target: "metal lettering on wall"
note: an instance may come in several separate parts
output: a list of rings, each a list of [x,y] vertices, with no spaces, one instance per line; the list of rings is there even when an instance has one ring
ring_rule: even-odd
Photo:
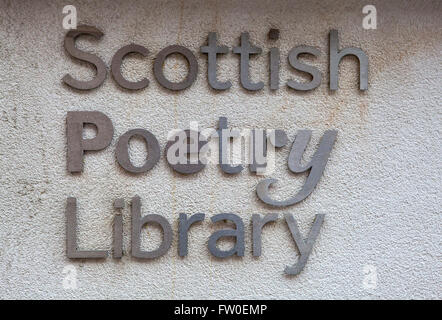
[[[153,74],[160,85],[167,89],[175,91],[185,90],[191,86],[197,78],[199,69],[197,59],[194,53],[186,47],[178,45],[170,45],[157,53],[153,64]],[[80,90],[90,90],[101,86],[105,80],[107,71],[105,62],[96,55],[86,52],[75,47],[75,40],[82,35],[90,35],[100,40],[105,34],[93,26],[80,25],[76,30],[70,30],[65,37],[64,46],[69,55],[79,60],[88,62],[96,68],[96,75],[93,80],[85,81],[75,79],[68,74],[63,77],[63,82],[73,88]],[[329,76],[330,90],[338,90],[339,65],[344,56],[353,55],[359,60],[359,90],[368,90],[368,57],[361,49],[352,47],[339,49],[339,36],[337,30],[331,30],[329,34]],[[299,91],[306,91],[315,89],[321,84],[322,74],[318,68],[300,61],[299,56],[303,54],[311,55],[316,58],[321,55],[321,51],[313,46],[300,45],[291,49],[287,57],[288,63],[293,69],[309,74],[312,79],[308,82],[301,83],[293,80],[288,80],[286,86]],[[253,45],[248,32],[244,32],[240,34],[239,45],[232,48],[231,52],[239,56],[239,77],[241,86],[247,91],[257,91],[265,88],[262,80],[251,80],[250,75],[250,58],[262,54],[262,48]],[[201,46],[200,52],[207,55],[207,77],[210,87],[216,90],[228,90],[232,85],[231,81],[220,82],[217,77],[218,55],[229,53],[229,47],[222,45],[218,45],[218,37],[216,32],[209,32],[206,46]],[[137,82],[132,82],[125,79],[120,70],[124,57],[130,53],[138,53],[145,57],[149,54],[149,49],[137,44],[130,44],[122,47],[113,56],[111,64],[111,70],[113,77],[117,84],[126,89],[133,90],[146,89],[149,84],[149,79],[145,78]],[[165,77],[163,69],[166,59],[173,54],[179,54],[185,58],[189,67],[186,77],[180,82],[172,82]],[[271,47],[269,51],[269,71],[270,89],[275,90],[279,89],[280,54],[279,48]],[[271,28],[268,37],[272,42],[280,38],[279,30]]]
[[[241,130],[232,127],[226,116],[221,115],[214,118],[215,128],[197,129],[192,127],[169,132],[163,155],[171,171],[179,173],[184,180],[186,176],[197,174],[213,162],[226,175],[248,174],[265,176],[255,186],[256,200],[271,209],[292,206],[306,199],[314,190],[320,181],[337,139],[337,131],[333,129],[325,130],[308,164],[301,164],[312,134],[312,130],[298,130],[289,146],[289,136],[284,129],[261,129],[257,128]],[[180,214],[176,225],[160,215],[151,213],[143,216],[140,196],[134,195],[130,201],[131,231],[130,253],[133,257],[140,260],[157,258],[166,255],[172,245],[175,233],[172,226],[178,225],[178,256],[186,257],[190,251],[188,232],[196,225],[206,220],[206,213]],[[67,155],[66,166],[69,173],[82,173],[87,152],[108,149],[114,137],[114,124],[109,116],[97,111],[69,111],[66,117]],[[257,79],[250,74],[250,60],[263,53],[263,49],[254,45],[249,32],[241,32],[237,45],[231,48],[221,43],[217,32],[210,32],[204,45],[199,50],[207,60],[207,80],[210,87],[215,90],[225,92],[233,86],[230,80],[221,81],[218,77],[219,56],[231,53],[238,56],[239,85],[247,91],[261,91],[265,86],[264,79]],[[115,161],[124,171],[135,177],[155,169],[162,156],[161,147],[155,134],[146,128],[133,128],[120,135],[115,146]],[[189,89],[197,80],[199,68],[197,55],[183,45],[169,45],[157,53],[152,67],[155,80],[164,88],[174,91]],[[66,255],[72,259],[105,259],[111,251],[113,259],[120,259],[129,248],[123,248],[123,216],[126,210],[126,198],[116,198],[113,204],[115,212],[112,230],[112,250],[79,250],[77,243],[77,198],[68,197],[66,207]],[[214,226],[224,227],[213,232],[207,239],[207,251],[218,259],[227,259],[233,256],[242,257],[246,254],[246,226],[242,218],[233,212],[215,214],[209,219]],[[96,76],[91,80],[79,80],[66,73],[62,80],[67,86],[79,90],[90,90],[98,88],[106,80],[107,68],[105,62],[96,55],[76,48],[75,42],[78,37],[86,35],[101,39],[105,34],[93,26],[82,26],[67,32],[64,41],[66,52],[75,59],[88,62],[96,68]],[[303,270],[316,242],[326,214],[316,214],[306,239],[301,233],[293,214],[285,213],[283,219],[298,251],[298,260],[285,268],[286,275],[297,275]],[[346,55],[354,55],[359,64],[359,90],[368,90],[368,57],[360,48],[339,48],[338,30],[330,30],[329,35],[329,90],[338,90],[339,64]],[[320,49],[306,45],[296,45],[287,54],[287,65],[293,69],[310,75],[311,80],[302,82],[290,79],[285,84],[291,92],[314,90],[321,85],[323,74],[317,67],[308,64],[301,60],[301,55],[309,55],[315,59],[321,55]],[[290,148],[287,164],[289,171],[294,174],[307,173],[306,181],[298,191],[292,190],[293,196],[285,200],[273,196],[270,187],[278,181],[271,177],[277,150]],[[121,47],[113,56],[110,66],[112,77],[119,86],[132,92],[149,89],[150,80],[147,76],[138,81],[129,81],[123,76],[121,69],[125,56],[135,53],[147,58],[151,53],[147,48],[138,44],[129,44]],[[267,225],[280,222],[278,213],[261,214],[251,214],[251,255],[258,258],[262,253],[262,234]],[[181,55],[188,64],[187,73],[181,82],[174,82],[167,79],[164,70],[166,60],[173,54]],[[281,52],[279,48],[273,46],[268,50],[269,90],[274,91],[280,89]],[[156,249],[148,251],[142,248],[141,235],[145,226],[151,224],[159,226],[162,232],[162,240]],[[146,145],[147,155],[141,167],[134,165],[130,158],[130,141],[134,136],[141,137]],[[234,163],[231,159],[231,152],[239,142],[245,142],[245,149],[249,151],[247,163]],[[273,44],[284,39],[279,30],[271,28],[266,39]],[[95,137],[90,139],[83,138],[85,124],[93,124],[97,130]],[[228,251],[219,247],[218,242],[224,238],[232,240],[233,244]],[[291,185],[279,186],[290,191]],[[249,170],[242,171],[248,164]]]

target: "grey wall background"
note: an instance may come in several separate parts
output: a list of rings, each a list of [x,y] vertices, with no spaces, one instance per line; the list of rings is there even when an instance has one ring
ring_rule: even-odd
[[[442,38],[441,1],[271,1],[0,1],[0,8],[0,240],[0,298],[277,298],[286,299],[309,298],[441,298],[441,102]],[[306,154],[311,155],[320,136],[329,127],[340,131],[322,179],[310,197],[301,203],[283,210],[265,207],[255,195],[255,187],[262,177],[252,175],[246,170],[237,176],[224,176],[218,167],[210,166],[195,176],[183,177],[169,170],[163,155],[155,168],[142,176],[131,176],[118,167],[114,154],[117,138],[131,128],[143,127],[155,134],[163,149],[170,129],[188,127],[190,120],[198,121],[202,127],[214,127],[221,115],[228,116],[231,127],[248,128],[280,128],[287,131],[292,141],[298,128],[314,129],[314,139]],[[124,197],[127,204],[136,193],[142,198],[143,213],[158,213],[173,221],[175,234],[172,247],[166,256],[149,262],[134,261],[127,252],[130,235],[129,210],[124,211],[126,254],[120,262],[110,258],[103,262],[69,261],[65,255],[65,205],[67,196],[76,196],[79,202],[79,243],[81,248],[110,249],[114,198]],[[100,41],[82,38],[77,46],[97,54],[109,65],[113,54],[122,46],[133,42],[147,47],[152,52],[148,58],[129,57],[124,64],[124,74],[131,79],[139,79],[146,75],[152,81],[147,89],[137,92],[122,91],[109,75],[103,86],[87,93],[78,93],[61,84],[61,79],[67,73],[86,80],[95,74],[89,65],[74,62],[63,50],[62,7],[67,4],[75,4],[80,22],[96,26],[106,34]],[[222,212],[234,212],[244,219],[246,226],[246,254],[244,258],[221,261],[212,257],[206,248],[207,238],[216,228],[208,220],[191,230],[189,256],[183,259],[177,256],[177,219],[180,212],[194,213],[203,212],[209,217]],[[66,170],[65,116],[69,110],[97,110],[106,113],[114,122],[115,136],[108,150],[87,155],[82,175],[69,175]],[[209,89],[206,78],[206,57],[198,53],[210,31],[217,31],[220,42],[231,47],[237,45],[241,31],[249,31],[254,44],[263,47],[264,54],[252,62],[253,78],[265,81],[266,87],[253,95],[238,87],[238,56],[230,54],[220,60],[219,78],[232,80],[230,91],[217,93]],[[304,44],[319,47],[323,55],[312,62],[325,74],[319,89],[304,94],[285,89],[269,92],[267,53],[272,44],[265,38],[270,27],[281,29],[281,39],[276,43],[282,52],[282,85],[290,78],[304,79],[287,66],[286,54],[294,46]],[[297,259],[295,245],[283,220],[269,227],[263,233],[263,254],[258,260],[251,257],[250,217],[252,213],[292,212],[305,235],[316,213],[328,213],[305,270],[295,278],[284,277],[283,268]],[[198,80],[187,90],[174,94],[161,88],[152,75],[152,60],[161,49],[172,44],[184,45],[197,54],[200,69]],[[359,93],[355,59],[344,59],[340,69],[340,88],[335,94],[328,91],[328,31],[333,28],[339,29],[341,47],[360,46],[369,56],[369,91]],[[273,176],[281,180],[273,196],[284,198],[294,194],[303,183],[303,177],[289,174],[286,163],[289,150],[278,151],[277,170]],[[378,14],[378,30],[362,30],[362,6],[374,3]],[[63,289],[63,268],[70,264],[77,269],[77,290]],[[377,288],[364,288],[364,269],[366,265],[376,268]],[[166,66],[171,79],[186,70],[182,61],[170,58]],[[150,227],[143,239],[144,248],[153,248],[160,238],[159,230]],[[140,162],[144,155],[141,141],[134,141],[132,151],[134,159]]]

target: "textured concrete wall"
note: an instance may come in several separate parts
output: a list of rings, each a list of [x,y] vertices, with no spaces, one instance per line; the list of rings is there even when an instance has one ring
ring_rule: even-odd
[[[74,91],[63,85],[61,79],[67,72],[78,78],[89,79],[94,75],[89,65],[73,61],[63,50],[62,8],[67,1],[0,1],[0,131],[0,298],[9,298],[338,298],[441,298],[441,95],[442,7],[440,1],[368,1],[377,6],[378,30],[362,30],[362,1],[144,1],[72,2],[78,8],[79,22],[99,27],[106,35],[99,41],[83,38],[77,45],[98,55],[108,64],[118,48],[132,42],[146,46],[152,52],[148,58],[129,57],[124,64],[124,74],[131,79],[139,79],[146,75],[151,81],[149,88],[135,93],[120,89],[109,75],[101,88],[88,92]],[[225,176],[217,166],[211,166],[194,176],[184,177],[171,171],[163,155],[154,169],[140,176],[127,175],[116,163],[114,152],[117,138],[130,128],[143,127],[155,134],[164,149],[169,129],[186,127],[195,119],[203,127],[214,127],[224,114],[233,128],[280,128],[287,131],[292,141],[297,129],[313,129],[315,143],[326,128],[335,128],[340,131],[324,174],[316,189],[304,202],[285,209],[273,209],[262,204],[255,194],[255,186],[263,178],[244,171],[236,176]],[[175,234],[171,250],[162,258],[147,262],[136,261],[129,255],[130,223],[128,208],[124,211],[125,255],[121,261],[68,261],[65,252],[65,206],[67,196],[76,196],[79,202],[79,244],[81,248],[110,249],[114,198],[125,197],[127,204],[136,193],[142,198],[143,213],[157,213],[172,220]],[[206,58],[197,52],[210,31],[217,31],[221,44],[236,46],[241,31],[249,31],[253,42],[264,49],[264,54],[252,62],[253,78],[265,81],[266,87],[253,95],[238,86],[238,57],[230,54],[220,60],[220,78],[232,80],[231,90],[218,93],[209,88],[206,79]],[[65,113],[73,110],[95,110],[104,112],[114,121],[115,133],[111,146],[104,151],[87,154],[83,174],[73,176],[66,171]],[[276,43],[282,52],[282,85],[289,78],[304,79],[287,66],[286,54],[292,46],[304,44],[319,47],[323,55],[311,62],[324,73],[321,87],[308,93],[294,92],[283,85],[277,92],[270,92],[267,80],[267,53],[272,44],[265,38],[270,26],[281,29],[281,39]],[[316,213],[328,213],[305,270],[294,279],[283,275],[284,266],[296,262],[296,247],[283,220],[263,231],[263,256],[255,260],[251,255],[250,217],[252,213],[292,212],[305,235]],[[162,89],[152,75],[152,63],[157,52],[171,43],[184,45],[197,54],[200,70],[197,81],[186,91],[175,93]],[[244,219],[246,226],[246,254],[244,258],[221,260],[213,258],[207,250],[207,238],[216,229],[207,218],[221,212],[234,212]],[[340,89],[332,94],[328,88],[328,31],[333,28],[339,29],[341,46],[360,46],[369,56],[369,91],[362,93],[358,91],[357,66],[354,59],[344,59],[340,69]],[[177,257],[177,219],[180,212],[206,212],[206,221],[191,230],[189,257]],[[280,179],[274,197],[287,198],[300,188],[304,177],[290,174],[286,164],[289,148],[279,151],[276,171],[272,176]],[[70,264],[77,270],[77,290],[63,289],[63,268]],[[364,287],[364,268],[376,268],[377,288]],[[159,230],[148,228],[152,241],[143,236],[143,247],[153,248],[160,238]],[[166,66],[171,77],[184,70],[182,61],[171,59]],[[143,158],[142,143],[135,141],[132,151],[138,162]],[[313,143],[307,151],[310,156],[315,149]]]

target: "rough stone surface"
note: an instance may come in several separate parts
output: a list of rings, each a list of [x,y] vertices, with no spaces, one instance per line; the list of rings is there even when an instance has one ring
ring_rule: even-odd
[[[269,298],[274,299],[333,298],[422,298],[441,299],[441,178],[441,137],[442,7],[440,1],[369,1],[377,7],[378,30],[362,29],[362,3],[358,1],[86,1],[70,1],[76,6],[80,23],[94,25],[105,33],[101,41],[82,37],[77,46],[99,55],[109,68],[113,54],[124,45],[135,43],[147,47],[151,53],[147,58],[129,57],[124,63],[123,75],[136,81],[147,75],[149,88],[136,92],[120,89],[109,74],[103,86],[90,92],[73,91],[61,83],[66,72],[77,78],[90,79],[94,73],[88,64],[74,62],[63,50],[62,9],[66,1],[4,1],[0,1],[0,213],[0,298],[203,298]],[[247,169],[237,176],[224,176],[218,167],[209,166],[198,174],[186,177],[170,171],[163,154],[155,168],[140,177],[128,174],[117,164],[114,153],[117,138],[129,129],[142,127],[155,134],[163,150],[170,128],[187,128],[194,119],[203,127],[215,127],[219,116],[228,116],[230,126],[241,128],[283,128],[292,142],[297,129],[313,129],[314,138],[307,152],[309,156],[325,129],[336,128],[339,134],[324,174],[316,189],[304,202],[286,209],[273,209],[263,205],[255,195],[255,187],[263,177],[250,174]],[[79,244],[82,249],[110,249],[114,199],[124,198],[127,203],[136,194],[142,198],[142,212],[160,214],[173,221],[174,237],[171,249],[162,258],[147,262],[133,259],[128,253],[130,234],[129,206],[122,210],[124,223],[124,255],[121,261],[68,261],[65,252],[65,208],[67,196],[78,197]],[[105,112],[114,122],[115,136],[108,150],[87,154],[84,172],[78,175],[69,174],[66,169],[65,117],[71,110],[95,110]],[[206,76],[206,57],[198,52],[210,31],[218,32],[219,41],[231,48],[237,44],[241,31],[249,31],[254,44],[263,48],[263,55],[252,60],[252,78],[266,82],[264,89],[256,93],[249,93],[239,87],[238,57],[231,53],[220,59],[219,78],[232,80],[232,88],[224,93],[209,89]],[[252,258],[250,221],[253,213],[293,212],[304,234],[308,231],[316,213],[328,213],[305,270],[298,276],[290,279],[283,274],[284,267],[297,259],[295,245],[283,220],[264,228],[262,257]],[[161,88],[153,76],[152,66],[155,55],[163,48],[173,44],[185,45],[196,54],[200,69],[196,83],[184,92],[171,92]],[[222,260],[212,257],[207,250],[207,238],[216,228],[208,218],[221,212],[233,212],[243,217],[246,228],[246,257]],[[338,28],[341,46],[360,46],[369,56],[369,91],[359,93],[355,59],[344,59],[340,69],[340,89],[332,94],[328,88],[328,33],[331,28]],[[308,93],[300,93],[288,89],[285,84],[289,78],[306,79],[288,67],[286,54],[293,46],[302,44],[319,47],[323,55],[311,61],[324,74],[320,88]],[[286,199],[300,189],[304,177],[290,174],[285,163],[290,149],[286,146],[278,152],[277,169],[272,176],[281,179],[273,196]],[[206,220],[192,229],[189,236],[189,255],[183,259],[177,255],[177,231],[179,212],[206,212]],[[268,49],[277,45],[282,51],[281,88],[271,93],[268,83]],[[63,288],[63,268],[72,264],[77,272],[77,290]],[[175,79],[186,70],[182,60],[173,58],[167,61],[168,76]],[[377,288],[364,287],[364,269],[376,267]],[[160,236],[158,229],[148,227],[150,242],[144,234],[141,245],[153,249]],[[133,158],[140,162],[144,154],[141,141],[134,141],[132,151]],[[270,28],[280,29],[280,39],[272,42],[266,37]]]

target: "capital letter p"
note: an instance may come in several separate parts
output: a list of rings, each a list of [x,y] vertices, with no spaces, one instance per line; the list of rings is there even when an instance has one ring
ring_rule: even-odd
[[[111,120],[103,113],[96,111],[74,111],[72,112],[68,112],[66,120],[67,126],[67,170],[72,173],[83,171],[83,157],[84,151],[94,151],[101,150],[109,146],[113,136],[113,126]],[[84,124],[91,124],[95,125],[97,129],[97,133],[95,137],[91,139],[83,139],[83,132]]]

